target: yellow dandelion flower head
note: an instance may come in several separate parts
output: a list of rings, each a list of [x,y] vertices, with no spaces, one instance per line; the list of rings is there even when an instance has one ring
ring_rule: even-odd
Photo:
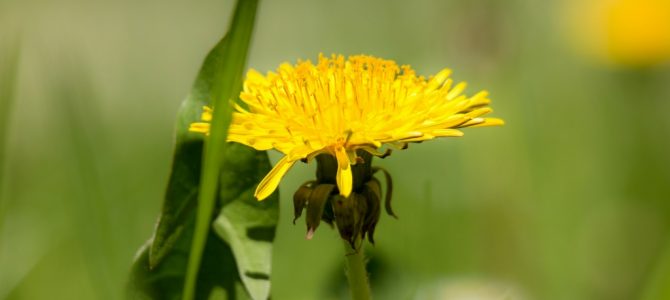
[[[565,2],[564,18],[563,23],[579,50],[588,55],[610,64],[626,66],[650,66],[662,64],[670,60],[670,0],[571,0]]]
[[[456,83],[449,78],[451,70],[445,69],[427,79],[418,75],[408,66],[399,66],[393,61],[362,55],[346,57],[340,55],[328,57],[320,55],[316,65],[309,60],[298,62],[295,66],[284,62],[276,72],[268,72],[265,76],[254,70],[248,72],[240,98],[248,106],[248,110],[236,105],[227,140],[244,144],[259,150],[276,149],[285,155],[259,184],[255,196],[261,201],[274,191],[285,174],[297,161],[304,160],[309,161],[319,154],[329,154],[337,159],[338,167],[336,178],[338,189],[342,196],[348,197],[352,190],[352,174],[350,165],[360,162],[355,151],[363,150],[377,156],[384,156],[390,152],[381,150],[386,144],[404,150],[408,143],[425,141],[439,137],[455,137],[464,135],[458,128],[467,127],[501,125],[503,121],[499,119],[481,117],[491,111],[486,91],[481,91],[470,97],[462,94],[466,86],[465,82]],[[207,133],[209,129],[209,122],[191,123],[191,131]],[[211,110],[205,107],[203,121],[211,120]]]

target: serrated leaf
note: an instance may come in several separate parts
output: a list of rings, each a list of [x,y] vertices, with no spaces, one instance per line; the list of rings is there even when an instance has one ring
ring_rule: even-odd
[[[235,257],[240,278],[244,283],[252,299],[257,300],[268,299],[270,294],[270,284],[272,243],[274,239],[278,215],[278,193],[274,193],[263,201],[257,201],[254,196],[254,191],[257,184],[270,170],[270,165],[266,154],[238,144],[231,145],[226,149],[224,164],[226,168],[221,171],[219,196],[222,206],[220,212],[213,225],[216,233],[229,244]]]

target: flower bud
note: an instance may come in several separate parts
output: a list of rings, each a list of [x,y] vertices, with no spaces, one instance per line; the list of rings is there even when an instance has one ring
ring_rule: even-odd
[[[342,238],[350,243],[354,250],[356,239],[367,237],[370,242],[374,244],[374,232],[380,216],[382,195],[380,182],[372,175],[380,170],[384,173],[387,184],[385,203],[386,210],[388,214],[395,217],[391,207],[391,193],[392,181],[389,173],[380,168],[371,168],[372,155],[364,151],[357,151],[356,164],[352,165],[353,185],[351,194],[346,198],[340,194],[336,183],[337,161],[332,155],[324,154],[317,156],[317,168],[316,181],[309,181],[298,188],[294,195],[294,223],[306,209],[307,239],[311,239],[315,231],[322,220],[331,225],[335,225]]]

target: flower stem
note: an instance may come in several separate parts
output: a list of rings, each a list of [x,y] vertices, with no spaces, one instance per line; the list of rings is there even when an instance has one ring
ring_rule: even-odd
[[[357,250],[352,249],[348,241],[343,241],[346,256],[346,272],[351,293],[352,300],[371,300],[371,294],[367,272],[365,268],[365,264],[362,247],[363,241],[357,239],[355,244],[358,245]]]

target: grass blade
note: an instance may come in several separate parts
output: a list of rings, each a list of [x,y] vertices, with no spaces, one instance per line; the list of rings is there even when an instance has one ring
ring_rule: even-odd
[[[141,249],[133,266],[128,292],[131,298],[173,298],[180,294],[184,299],[208,297],[219,291],[234,299],[267,299],[269,295],[272,246],[278,218],[278,193],[274,194],[263,202],[256,201],[253,192],[257,184],[271,168],[267,153],[257,151],[244,145],[226,142],[227,131],[232,115],[230,101],[234,101],[239,95],[257,5],[257,1],[242,0],[237,4],[229,32],[209,53],[202,66],[191,92],[182,105],[177,117],[175,151],[172,168],[162,211],[152,240]],[[189,125],[200,120],[200,114],[204,105],[215,107],[210,136],[205,139],[201,134],[188,131]],[[216,233],[209,231],[210,226],[214,226]],[[175,281],[186,284],[175,286]]]
[[[187,269],[184,290],[183,299],[193,299],[196,285],[197,277],[210,226],[211,218],[215,204],[222,154],[226,145],[227,130],[231,120],[232,108],[229,104],[230,100],[236,98],[241,88],[243,74],[257,7],[257,0],[239,0],[237,4],[231,25],[223,46],[220,64],[221,70],[219,80],[215,80],[212,89],[212,102],[215,109],[212,121],[212,127],[209,138],[205,143],[204,155],[194,233]]]

